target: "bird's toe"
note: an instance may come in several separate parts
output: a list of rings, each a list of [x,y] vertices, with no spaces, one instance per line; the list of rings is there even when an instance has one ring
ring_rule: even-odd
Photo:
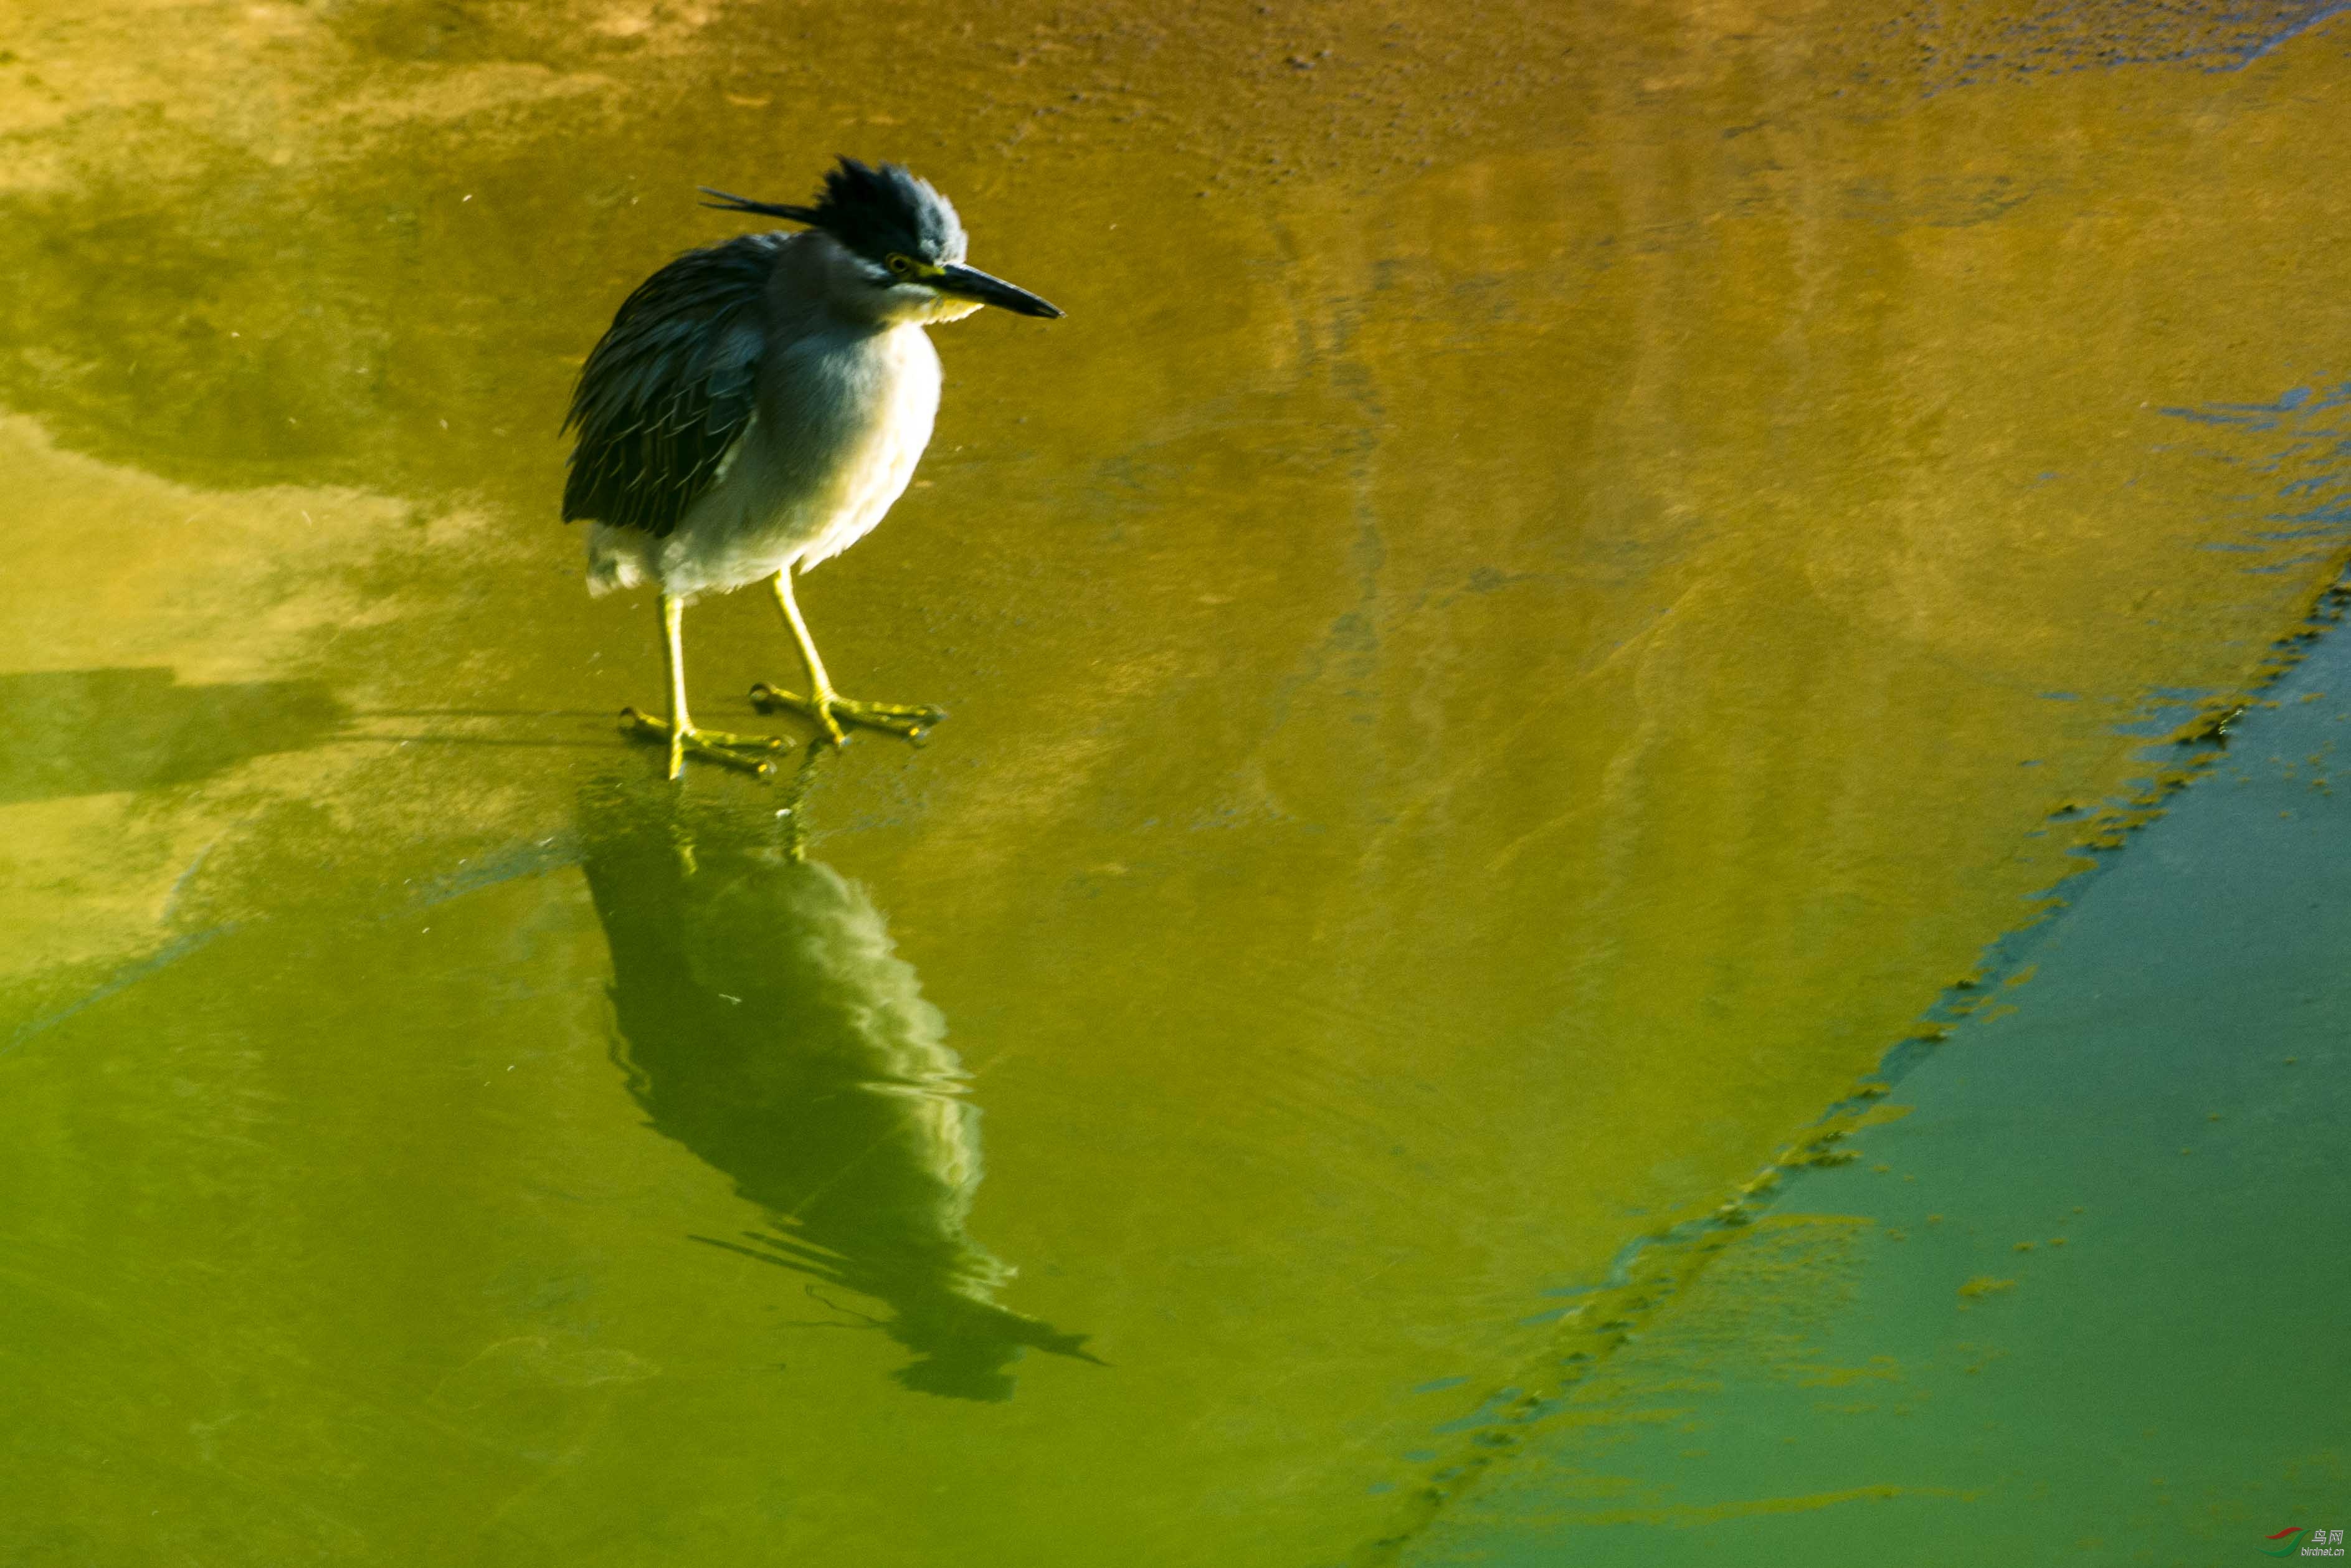
[[[763,713],[784,707],[817,722],[834,744],[844,744],[849,735],[844,726],[873,729],[919,742],[929,729],[946,717],[946,711],[931,705],[898,705],[856,701],[825,692],[820,698],[806,696],[760,682],[751,688],[750,700]]]
[[[672,779],[680,776],[679,764],[686,755],[699,756],[750,773],[763,779],[772,779],[778,771],[771,758],[787,747],[781,737],[743,735],[689,727],[674,737],[671,724],[628,706],[621,711],[620,719],[623,734],[669,746],[673,755]]]

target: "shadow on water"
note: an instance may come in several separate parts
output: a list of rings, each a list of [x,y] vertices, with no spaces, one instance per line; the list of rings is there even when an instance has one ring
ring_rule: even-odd
[[[293,680],[181,685],[168,667],[132,667],[0,674],[0,804],[192,783],[262,755],[299,750],[334,737],[349,716],[322,682]]]
[[[739,1195],[765,1209],[771,1228],[734,1240],[695,1238],[885,1302],[893,1317],[868,1320],[917,1355],[893,1375],[911,1390],[990,1402],[1012,1396],[1008,1366],[1027,1346],[1091,1361],[1083,1339],[999,1305],[995,1298],[1015,1270],[973,1240],[966,1227],[983,1170],[978,1109],[940,1012],[923,998],[917,973],[895,953],[883,915],[862,887],[799,852],[798,816],[776,814],[781,796],[765,792],[729,810],[653,782],[597,787],[582,799],[586,876],[611,951],[618,1060],[652,1126],[732,1179]]]

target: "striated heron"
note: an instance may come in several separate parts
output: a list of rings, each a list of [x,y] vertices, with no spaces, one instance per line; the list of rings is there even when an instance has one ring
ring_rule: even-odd
[[[653,581],[660,589],[670,701],[667,723],[627,711],[632,728],[667,738],[670,778],[680,777],[688,752],[765,773],[778,740],[695,727],[685,696],[681,632],[683,608],[699,595],[768,580],[809,674],[807,696],[759,684],[752,695],[763,712],[779,705],[807,715],[838,745],[846,722],[915,737],[945,716],[934,707],[852,701],[836,694],[792,594],[792,576],[844,550],[874,527],[906,486],[931,435],[942,382],[939,361],[923,329],[995,305],[1033,318],[1063,314],[1042,298],[964,264],[967,238],[953,206],[927,183],[893,163],[876,168],[842,157],[811,206],[769,204],[704,187],[707,206],[790,220],[805,229],[752,234],[679,256],[631,293],[585,363],[564,427],[578,432],[563,501],[563,520],[590,519],[588,580],[592,593]]]

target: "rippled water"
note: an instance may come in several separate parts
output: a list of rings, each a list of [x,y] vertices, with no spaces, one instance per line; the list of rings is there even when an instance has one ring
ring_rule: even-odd
[[[0,35],[0,448],[17,544],[0,649],[0,1181],[1,1544],[23,1561],[1332,1563],[1384,1555],[1445,1512],[1497,1400],[1555,1397],[1574,1379],[1566,1302],[1644,1238],[1712,1214],[1839,1100],[2163,778],[2147,739],[2256,677],[2342,554],[2340,181],[2346,26],[2315,8],[1253,7],[1195,16],[1103,5],[883,13],[757,5],[19,5]],[[798,201],[834,152],[906,159],[957,200],[983,265],[1070,310],[940,329],[947,400],[916,489],[800,597],[844,690],[953,712],[921,752],[871,738],[774,786],[701,768],[674,791],[610,716],[661,690],[651,607],[581,592],[579,539],[554,521],[569,383],[622,295],[674,250],[736,232],[695,184]],[[746,594],[688,617],[697,716],[749,728],[748,684],[796,674],[770,608]]]

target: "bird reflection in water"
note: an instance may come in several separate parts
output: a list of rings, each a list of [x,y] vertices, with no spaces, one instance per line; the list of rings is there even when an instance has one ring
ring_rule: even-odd
[[[974,1241],[966,1228],[983,1169],[978,1112],[941,1012],[923,997],[917,973],[896,954],[883,915],[862,886],[800,855],[798,807],[778,813],[771,793],[737,800],[732,810],[614,784],[590,793],[583,807],[588,882],[611,950],[617,1059],[653,1127],[732,1179],[738,1194],[766,1211],[771,1228],[731,1241],[697,1238],[885,1302],[893,1317],[867,1320],[916,1354],[894,1376],[912,1390],[972,1400],[1007,1400],[1014,1389],[1008,1367],[1027,1346],[1090,1361],[1083,1339],[1008,1309],[995,1299],[1015,1270]],[[788,798],[804,801],[810,771]]]

